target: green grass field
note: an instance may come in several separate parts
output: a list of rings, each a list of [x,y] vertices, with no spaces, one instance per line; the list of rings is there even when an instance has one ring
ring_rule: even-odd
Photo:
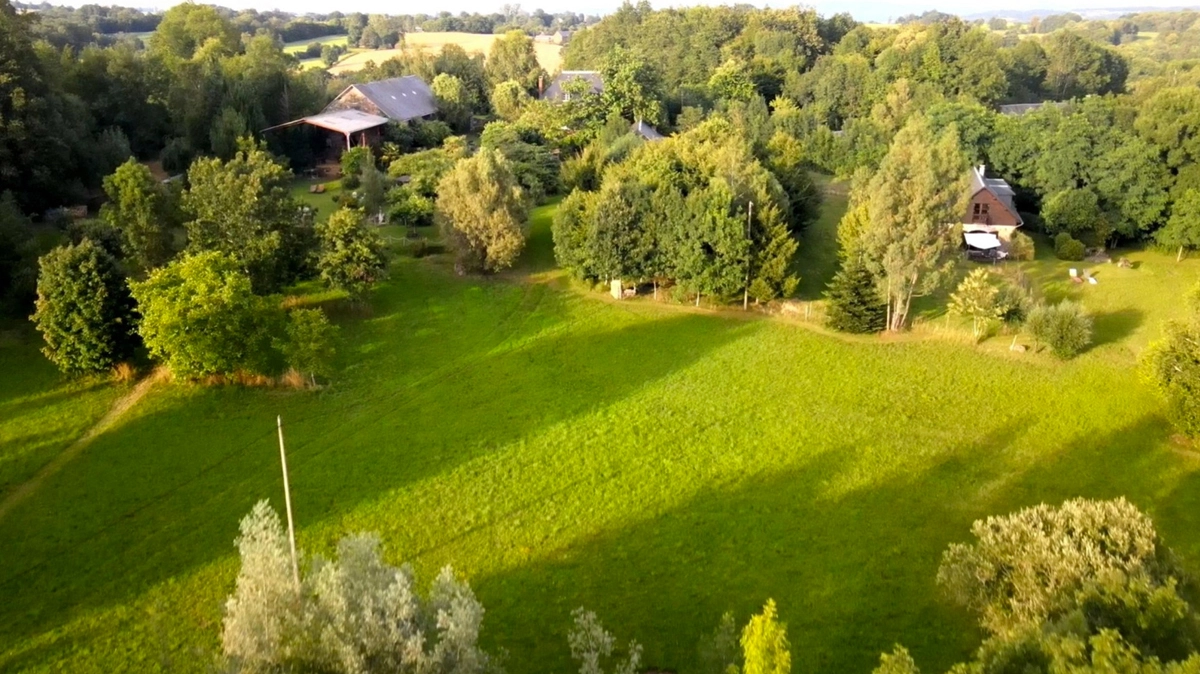
[[[804,326],[738,311],[712,312],[643,301],[614,301],[578,290],[550,269],[552,203],[533,212],[530,248],[518,269],[499,278],[457,278],[444,257],[398,258],[368,311],[330,306],[343,329],[338,376],[320,392],[162,385],[0,522],[0,671],[109,672],[203,669],[216,649],[223,600],[238,568],[232,544],[238,521],[262,497],[282,508],[274,416],[281,414],[287,435],[299,544],[310,552],[329,553],[339,536],[360,530],[379,532],[393,561],[410,560],[427,581],[445,563],[465,574],[487,608],[485,644],[505,651],[512,674],[572,670],[565,635],[577,605],[593,609],[620,639],[641,640],[648,666],[692,673],[697,667],[696,643],[731,609],[744,621],[768,596],[788,625],[796,671],[869,672],[880,653],[900,641],[927,671],[941,671],[974,648],[972,620],[939,598],[933,580],[941,551],[978,517],[1072,497],[1126,495],[1155,518],[1161,533],[1192,572],[1200,571],[1200,455],[1172,443],[1159,403],[1135,374],[1131,357],[1158,329],[1157,321],[1181,311],[1177,298],[1200,275],[1200,263],[1137,252],[1135,270],[1102,270],[1098,287],[1056,289],[1061,262],[1028,263],[1028,272],[1045,274],[1051,292],[1075,294],[1100,314],[1100,344],[1068,364],[1040,354],[1011,355],[998,337],[982,347],[920,336],[895,341],[843,339]],[[20,330],[0,343],[0,458],[19,457],[2,479],[14,482],[63,446],[119,392],[61,385]],[[809,269],[801,292],[816,295],[833,269],[818,242],[801,249]],[[838,199],[808,236],[837,221]]]

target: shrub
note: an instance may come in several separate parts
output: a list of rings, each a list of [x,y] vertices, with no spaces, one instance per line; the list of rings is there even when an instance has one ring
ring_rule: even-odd
[[[402,186],[391,190],[388,194],[389,207],[388,211],[389,221],[398,225],[411,228],[432,225],[435,207],[433,200],[418,193],[406,186]]]
[[[1006,280],[999,287],[995,302],[1000,320],[1009,324],[1019,324],[1025,321],[1034,306],[1034,302],[1029,289],[1020,283]]]
[[[1127,577],[1144,577],[1157,587],[1179,582],[1182,576],[1169,551],[1162,545],[1150,519],[1122,497],[1111,501],[1071,500],[1056,508],[1043,504],[1005,516],[976,521],[971,528],[977,542],[970,544],[952,544],[944,554],[937,576],[938,585],[955,601],[978,613],[982,627],[993,633],[1038,626],[1075,608],[1079,592],[1097,578],[1117,572]]]
[[[288,314],[287,339],[283,349],[288,366],[300,373],[307,374],[314,385],[316,376],[326,376],[330,373],[335,352],[335,341],[338,329],[328,321],[324,312],[319,309],[295,309]]]
[[[1009,251],[1009,257],[1018,261],[1031,261],[1035,258],[1036,252],[1035,244],[1032,237],[1019,231],[1014,233],[1010,242]]]
[[[1076,261],[1083,260],[1086,252],[1085,245],[1080,241],[1071,236],[1069,232],[1061,232],[1054,237],[1055,253],[1060,260]]]
[[[242,521],[236,544],[242,561],[234,592],[226,602],[220,642],[232,671],[251,672],[316,671],[327,672],[399,671],[433,674],[481,674],[498,670],[491,657],[477,646],[485,611],[467,584],[457,579],[449,566],[442,569],[423,598],[410,566],[392,567],[385,562],[378,537],[360,534],[343,538],[337,545],[337,559],[314,558],[297,585],[291,564],[287,538],[278,516],[263,500]]]
[[[856,265],[841,269],[834,276],[825,293],[828,304],[826,312],[826,320],[829,327],[839,331],[853,333],[873,333],[882,331],[886,326],[886,305],[879,296],[874,277],[864,267]]]
[[[367,147],[356,147],[341,153],[340,164],[342,175],[342,187],[347,190],[353,190],[359,186],[363,170],[374,161],[371,149]]]
[[[1067,300],[1055,305],[1039,305],[1030,312],[1026,324],[1028,330],[1038,342],[1048,346],[1055,355],[1064,359],[1073,357],[1091,344],[1093,323],[1091,316],[1087,314],[1079,304]]]
[[[572,612],[574,625],[568,635],[568,641],[572,658],[580,662],[580,674],[604,674],[603,660],[613,658],[616,645],[616,640],[611,633],[606,631],[596,614],[579,607]],[[630,640],[627,650],[627,658],[623,661],[612,661],[612,674],[634,674],[640,670],[640,665],[642,648],[637,642]]]
[[[1169,417],[1178,431],[1189,437],[1200,438],[1200,315],[1194,315],[1189,321],[1177,321],[1166,324],[1163,338],[1153,343],[1144,354],[1142,363],[1146,376],[1168,403]]]
[[[44,354],[64,373],[75,374],[108,370],[117,362],[129,356],[135,344],[133,336],[133,305],[125,280],[112,256],[97,244],[86,238],[79,244],[56,248],[39,260],[40,272],[38,276],[36,310],[32,318],[45,341]]]
[[[952,314],[973,319],[973,336],[978,340],[990,322],[1000,316],[1000,309],[996,301],[1000,291],[991,281],[989,272],[983,268],[976,268],[964,279],[950,298],[949,310]]]
[[[316,227],[320,245],[317,265],[321,278],[331,287],[344,290],[357,299],[373,285],[385,277],[387,261],[384,245],[377,232],[366,225],[362,211],[342,208]]]

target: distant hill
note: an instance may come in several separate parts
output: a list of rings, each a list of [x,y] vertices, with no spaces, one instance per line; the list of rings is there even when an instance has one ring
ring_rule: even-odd
[[[1042,17],[1071,12],[1079,15],[1086,19],[1114,19],[1127,14],[1154,11],[1178,11],[1186,9],[1200,9],[1200,5],[1189,5],[1185,6],[1156,7],[1146,6],[1133,6],[1121,8],[1083,9],[1034,9],[1030,10],[998,9],[959,15],[966,20],[985,19],[993,17],[999,17],[1022,22],[1026,22],[1035,16]]]

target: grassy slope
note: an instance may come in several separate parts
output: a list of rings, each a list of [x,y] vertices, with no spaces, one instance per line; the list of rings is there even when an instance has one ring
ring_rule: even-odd
[[[301,547],[324,553],[347,531],[379,531],[394,560],[411,559],[424,579],[449,562],[468,576],[487,607],[487,645],[508,649],[513,673],[569,670],[565,633],[574,606],[593,607],[619,637],[641,639],[651,665],[694,672],[696,640],[729,608],[743,619],[767,597],[775,597],[788,624],[798,671],[866,672],[896,640],[910,647],[923,667],[936,672],[966,654],[974,641],[967,620],[939,600],[932,582],[939,555],[948,542],[964,539],[972,519],[1043,501],[1126,494],[1147,511],[1194,572],[1200,565],[1200,459],[1170,446],[1158,403],[1112,353],[1139,339],[1136,329],[1066,365],[1029,354],[1019,357],[935,341],[892,344],[834,339],[783,323],[581,296],[553,280],[536,284],[455,278],[441,259],[400,259],[368,316],[343,317],[342,369],[334,384],[319,393],[171,387],[150,397],[0,525],[0,670],[142,671],[166,659],[183,668],[207,664],[193,653],[216,649],[221,603],[237,570],[232,548],[237,520],[260,497],[281,505],[273,417],[285,418]],[[529,272],[547,264],[549,207],[534,212]],[[1149,254],[1130,282],[1160,282],[1164,257]],[[1115,277],[1088,291],[1121,288]]]
[[[0,325],[0,498],[4,498],[14,486],[27,480],[52,458],[103,416],[111,404],[123,391],[123,387],[114,387],[101,380],[68,381],[40,353],[40,336],[28,325]]]

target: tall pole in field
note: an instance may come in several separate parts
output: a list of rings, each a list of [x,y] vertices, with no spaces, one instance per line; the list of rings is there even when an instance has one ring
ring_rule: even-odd
[[[743,309],[748,311],[748,288],[750,277],[749,246],[746,254],[748,254],[744,288]],[[753,202],[749,201],[748,210],[746,234],[748,242],[751,240],[751,222],[753,207]]]
[[[277,425],[282,468],[288,526],[289,539],[294,578],[298,592],[300,587],[300,581],[294,531],[294,524],[291,501],[283,433],[281,416],[277,416]]]

